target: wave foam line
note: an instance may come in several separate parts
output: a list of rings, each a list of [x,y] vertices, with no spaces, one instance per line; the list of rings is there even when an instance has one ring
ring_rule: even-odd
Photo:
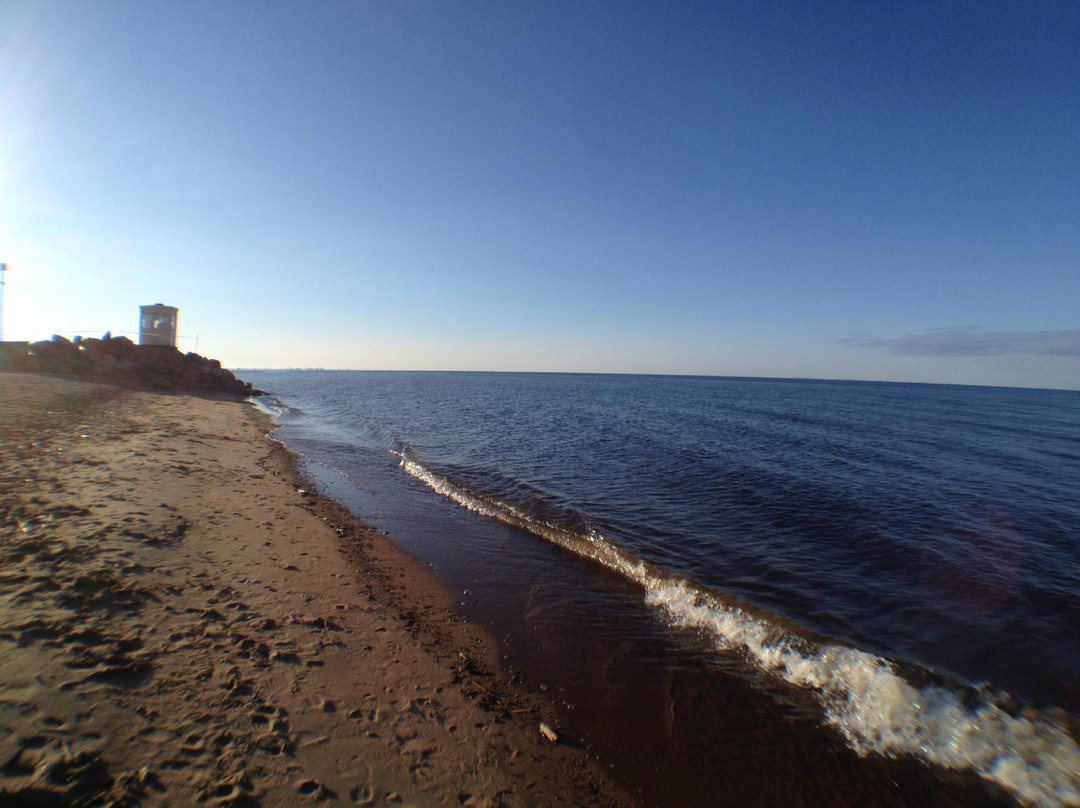
[[[627,553],[597,533],[582,537],[548,524],[535,522],[510,506],[475,496],[401,452],[400,467],[436,492],[473,511],[533,533],[582,556],[591,558],[642,586],[646,602],[666,615],[672,625],[697,629],[711,638],[718,649],[743,653],[757,668],[816,694],[823,707],[827,722],[838,729],[851,747],[862,756],[872,752],[892,757],[911,753],[942,767],[971,770],[1011,792],[1020,802],[1039,808],[1080,805],[1080,748],[1064,730],[1039,718],[1014,717],[990,702],[968,709],[956,693],[936,685],[914,686],[898,674],[889,660],[840,644],[814,645],[738,607],[723,603],[716,595],[686,580],[674,578]]]
[[[995,704],[985,703],[969,710],[954,691],[934,685],[915,687],[898,674],[886,659],[852,648],[828,643],[808,651],[764,621],[724,604],[685,581],[652,581],[645,583],[647,601],[667,613],[674,624],[704,630],[724,650],[742,650],[757,666],[797,686],[817,692],[829,723],[837,728],[856,752],[897,756],[911,753],[946,768],[971,768],[981,776],[1005,788],[1025,804],[1045,808],[1080,805],[1080,749],[1066,732],[1045,720],[1011,716]]]
[[[255,404],[257,408],[278,419],[295,411],[289,407],[286,403],[279,398],[271,394],[264,394],[266,395],[255,397],[250,397],[248,400]]]

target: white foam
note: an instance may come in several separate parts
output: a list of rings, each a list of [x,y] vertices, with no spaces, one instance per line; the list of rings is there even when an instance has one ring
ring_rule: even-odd
[[[724,604],[686,582],[651,581],[646,587],[646,600],[666,612],[674,624],[706,631],[720,649],[742,651],[755,665],[793,684],[817,692],[829,722],[842,732],[851,747],[861,754],[874,752],[890,756],[913,754],[942,766],[957,769],[970,768],[1031,806],[1080,806],[1080,749],[1066,732],[1045,720],[1012,716],[989,702],[969,710],[954,691],[932,685],[916,687],[901,677],[887,660],[854,648],[830,644],[807,651],[798,649],[795,641],[762,620]]]
[[[288,414],[291,410],[286,404],[279,399],[275,397],[267,395],[249,397],[247,400],[255,405],[257,409],[272,417],[277,418]]]
[[[426,484],[438,493],[477,513],[499,519],[505,515],[496,507],[482,499],[471,496],[464,490],[429,469],[412,458],[407,450],[399,452],[395,451],[390,452],[400,458],[399,465],[410,475]]]
[[[583,538],[550,525],[534,523],[513,508],[474,496],[401,452],[401,467],[439,493],[475,512],[521,527],[620,573],[644,587],[646,603],[660,610],[673,625],[693,628],[707,634],[719,649],[740,652],[759,669],[814,692],[821,701],[826,718],[859,754],[916,755],[938,765],[958,769],[969,768],[1012,793],[1021,802],[1039,808],[1080,805],[1080,748],[1063,729],[1039,718],[1014,717],[990,702],[969,709],[952,690],[932,685],[916,687],[899,675],[889,661],[872,654],[835,643],[815,646],[802,641],[764,619],[722,602],[716,595],[684,579],[666,577],[595,532]]]

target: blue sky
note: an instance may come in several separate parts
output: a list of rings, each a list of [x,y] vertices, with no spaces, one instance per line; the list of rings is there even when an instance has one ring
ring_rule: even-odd
[[[162,302],[180,307],[180,348],[215,356],[231,367],[287,366],[688,373],[1002,384],[1080,389],[1080,6],[1073,2],[716,2],[712,3],[554,2],[14,2],[0,5],[0,261],[9,262],[2,326],[8,339],[136,331],[139,304]]]

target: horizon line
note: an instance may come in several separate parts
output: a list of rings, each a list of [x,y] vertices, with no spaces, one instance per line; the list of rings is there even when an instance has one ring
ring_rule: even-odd
[[[973,387],[995,389],[1080,393],[1080,388],[1060,388],[1029,385],[1013,385],[967,382],[941,382],[799,376],[756,376],[725,374],[609,371],[531,370],[494,370],[419,368],[340,368],[307,366],[303,367],[228,367],[233,373],[252,372],[343,372],[366,373],[435,373],[458,374],[522,375],[611,376],[738,380],[749,381],[798,382],[916,385],[944,387]]]

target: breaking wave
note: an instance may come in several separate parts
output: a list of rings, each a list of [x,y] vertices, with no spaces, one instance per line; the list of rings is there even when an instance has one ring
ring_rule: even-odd
[[[270,415],[279,419],[286,416],[299,414],[300,410],[294,407],[290,407],[280,398],[271,394],[266,394],[247,399],[254,404],[256,408]]]
[[[519,508],[481,496],[435,472],[406,451],[396,452],[401,468],[439,494],[472,511],[526,531],[616,571],[643,588],[645,602],[656,609],[673,625],[699,630],[717,649],[738,653],[758,669],[816,695],[827,723],[835,727],[858,754],[878,753],[887,756],[916,755],[938,766],[971,770],[1011,792],[1020,802],[1040,808],[1080,805],[1080,748],[1068,733],[1051,720],[1034,714],[1015,715],[994,702],[990,695],[940,683],[917,684],[905,677],[895,662],[843,644],[808,640],[762,615],[725,601],[719,594],[685,578],[676,577],[626,552],[594,530],[579,534],[531,517]]]

